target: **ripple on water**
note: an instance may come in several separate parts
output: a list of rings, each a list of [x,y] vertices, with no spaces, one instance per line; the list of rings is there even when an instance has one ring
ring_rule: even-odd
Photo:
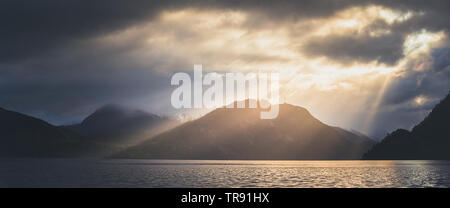
[[[0,160],[0,187],[450,187],[450,162],[446,161],[188,161],[154,160],[83,160],[49,159],[33,160],[21,159],[19,160]]]

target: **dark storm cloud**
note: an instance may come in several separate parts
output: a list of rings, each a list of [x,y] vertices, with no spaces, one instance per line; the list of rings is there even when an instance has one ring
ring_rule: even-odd
[[[435,49],[432,53],[433,58],[434,56],[433,65],[433,69],[438,72],[441,72],[447,70],[448,72],[450,65],[450,48],[437,48],[439,49]]]
[[[18,60],[38,54],[42,54],[61,45],[75,44],[89,38],[110,33],[149,20],[163,10],[187,7],[210,9],[230,9],[260,12],[275,19],[311,18],[330,15],[359,1],[334,0],[328,1],[321,0],[289,1],[258,1],[254,0],[240,1],[192,0],[185,1],[177,0],[133,0],[129,1],[117,0],[95,0],[89,1],[67,0],[42,0],[38,1],[18,0],[5,0],[0,3],[0,23],[1,27],[0,40],[0,62],[9,62]]]
[[[424,28],[432,30],[443,30],[441,29],[450,30],[450,23],[447,21],[450,16],[449,12],[450,8],[450,1],[444,0],[429,0],[431,1],[413,0],[404,1],[400,0],[379,0],[377,1],[373,1],[373,3],[387,7],[401,10],[406,11],[410,11],[423,12],[424,15],[419,17],[413,18],[409,21],[407,25],[412,27],[416,27]]]
[[[343,35],[330,34],[326,36],[314,37],[305,45],[301,47],[301,51],[307,55],[313,57],[325,56],[337,62],[345,64],[356,62],[360,62],[365,63],[375,61],[389,65],[392,65],[402,58],[403,44],[406,39],[407,35],[424,29],[433,32],[444,31],[448,32],[450,28],[450,22],[447,20],[450,19],[450,5],[449,1],[442,0],[428,1],[372,1],[371,5],[379,5],[388,8],[405,12],[414,12],[417,14],[403,22],[395,22],[389,26],[385,21],[379,20],[363,29],[363,33],[350,33]],[[379,36],[371,36],[370,32],[378,29],[390,30],[390,34]]]
[[[449,57],[450,53],[450,48],[446,48],[442,48],[434,49],[431,54],[431,63],[430,67],[424,70],[418,71],[411,69],[406,69],[401,77],[395,79],[389,86],[383,99],[384,104],[389,105],[404,103],[410,101],[420,94],[434,100],[440,100],[450,91],[450,61]],[[430,106],[422,106],[426,108]]]
[[[436,1],[383,1],[323,0],[309,0],[297,1],[291,0],[274,2],[266,0],[262,1],[252,0],[239,1],[235,0],[222,1],[218,0],[190,0],[186,1],[176,0],[134,0],[130,1],[110,0],[79,1],[73,0],[44,0],[38,1],[16,0],[7,0],[0,3],[0,23],[1,27],[0,40],[0,62],[8,62],[38,54],[42,54],[49,50],[62,45],[70,45],[91,37],[110,33],[148,20],[164,10],[186,7],[209,9],[228,9],[259,12],[274,20],[297,20],[301,18],[313,18],[330,16],[343,9],[355,6],[362,6],[370,4],[377,4],[396,9],[404,10],[423,11],[426,15],[410,20],[400,27],[409,30],[417,27],[439,30],[450,27],[448,20],[449,2],[444,0]],[[361,61],[372,59],[390,63],[399,58],[397,47],[391,59],[383,54],[373,54],[378,52],[382,53],[392,48],[389,44],[381,44],[387,48],[377,46],[380,41],[370,39],[366,37],[330,37],[330,39],[349,41],[354,40],[361,42],[368,40],[368,44],[360,45],[364,54],[364,49],[372,46],[377,49],[367,51],[367,56],[360,55]],[[322,50],[332,41],[327,41],[321,45],[313,44],[316,53],[322,53],[333,58],[341,58],[339,54],[347,53],[334,43],[329,46],[337,48],[329,51]],[[354,55],[354,51],[350,47],[348,56]],[[387,42],[391,41],[401,37],[389,37]],[[344,55],[343,59],[348,58]],[[313,46],[305,48],[309,49]]]
[[[316,57],[324,56],[330,59],[346,64],[351,64],[355,62],[361,62],[365,63],[375,61],[391,65],[395,64],[399,59],[403,57],[403,51],[402,49],[404,37],[398,34],[390,34],[377,37],[372,37],[367,34],[363,34],[361,35],[331,35],[324,37],[316,37],[303,46],[302,45],[302,50],[306,55]]]
[[[275,19],[293,19],[297,20],[303,18],[307,19],[321,17],[327,17],[332,15],[336,12],[349,7],[367,4],[370,1],[362,0],[302,0],[285,0],[274,2],[270,0],[234,0],[222,1],[218,0],[216,1],[200,1],[199,7],[202,5],[214,8],[223,8],[261,12]]]
[[[62,45],[76,44],[78,41],[119,30],[138,23],[154,16],[163,8],[171,7],[173,0],[157,1],[159,0],[136,0],[132,1],[112,0],[97,0],[89,1],[67,0],[42,0],[38,1],[18,0],[6,0],[0,2],[0,25],[1,29],[0,38],[0,62],[7,62],[31,56],[35,54],[41,54],[46,51]]]

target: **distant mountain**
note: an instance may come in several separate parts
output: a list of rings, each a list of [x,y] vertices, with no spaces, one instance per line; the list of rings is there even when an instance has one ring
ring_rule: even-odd
[[[363,156],[363,159],[417,159],[421,160],[430,159],[443,159],[447,160],[450,159],[450,95],[443,99],[421,123],[413,128],[411,132],[403,129],[397,130],[390,134]]]
[[[83,137],[72,132],[54,126],[42,120],[11,111],[0,108],[0,157],[62,157],[85,156],[89,156],[98,146],[88,144]]]
[[[338,127],[332,127],[336,130],[344,137],[350,139],[352,143],[357,144],[364,145],[368,142],[371,144],[369,145],[373,145],[375,142],[367,136],[360,132],[353,130],[346,130],[342,128]]]
[[[70,130],[97,142],[116,145],[132,145],[138,143],[141,139],[145,139],[173,127],[178,124],[178,121],[165,117],[161,117],[144,111],[131,109],[116,105],[106,105],[87,117],[79,124],[64,126],[64,128]]]
[[[342,159],[358,159],[375,143],[371,140],[342,129],[328,126],[313,117],[306,109],[288,104],[281,104],[279,115],[276,119],[268,120],[260,119],[261,108],[232,108],[219,108],[196,120],[188,122],[178,127],[163,133],[140,144],[130,148],[114,156],[118,158],[179,159],[305,159],[323,160]]]

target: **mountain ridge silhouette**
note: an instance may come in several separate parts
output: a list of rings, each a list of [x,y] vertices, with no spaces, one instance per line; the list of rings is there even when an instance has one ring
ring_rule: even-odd
[[[42,120],[16,112],[0,108],[0,157],[70,157],[74,155],[89,155],[92,148],[98,148],[98,146],[87,144],[85,139],[81,136],[75,133],[52,125]]]
[[[304,108],[287,104],[279,104],[279,116],[274,119],[260,119],[260,112],[265,110],[261,108],[219,108],[195,120],[187,122],[177,127],[152,138],[113,156],[115,158],[176,159],[307,159],[311,160],[316,159],[320,160],[327,159],[358,159],[375,143],[372,141],[342,129],[338,130],[323,123],[314,117]]]

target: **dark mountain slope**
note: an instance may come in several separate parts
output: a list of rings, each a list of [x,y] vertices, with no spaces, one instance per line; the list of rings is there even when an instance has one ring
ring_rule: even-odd
[[[97,146],[93,146],[86,143],[84,138],[72,132],[54,126],[42,120],[11,111],[0,108],[0,157],[62,157],[85,156],[89,156]]]
[[[443,100],[442,100],[422,122],[413,128],[411,132],[404,130],[398,130],[389,135],[380,143],[376,145],[368,152],[364,155],[363,159],[418,159],[422,160],[427,159],[450,159],[450,94]]]

